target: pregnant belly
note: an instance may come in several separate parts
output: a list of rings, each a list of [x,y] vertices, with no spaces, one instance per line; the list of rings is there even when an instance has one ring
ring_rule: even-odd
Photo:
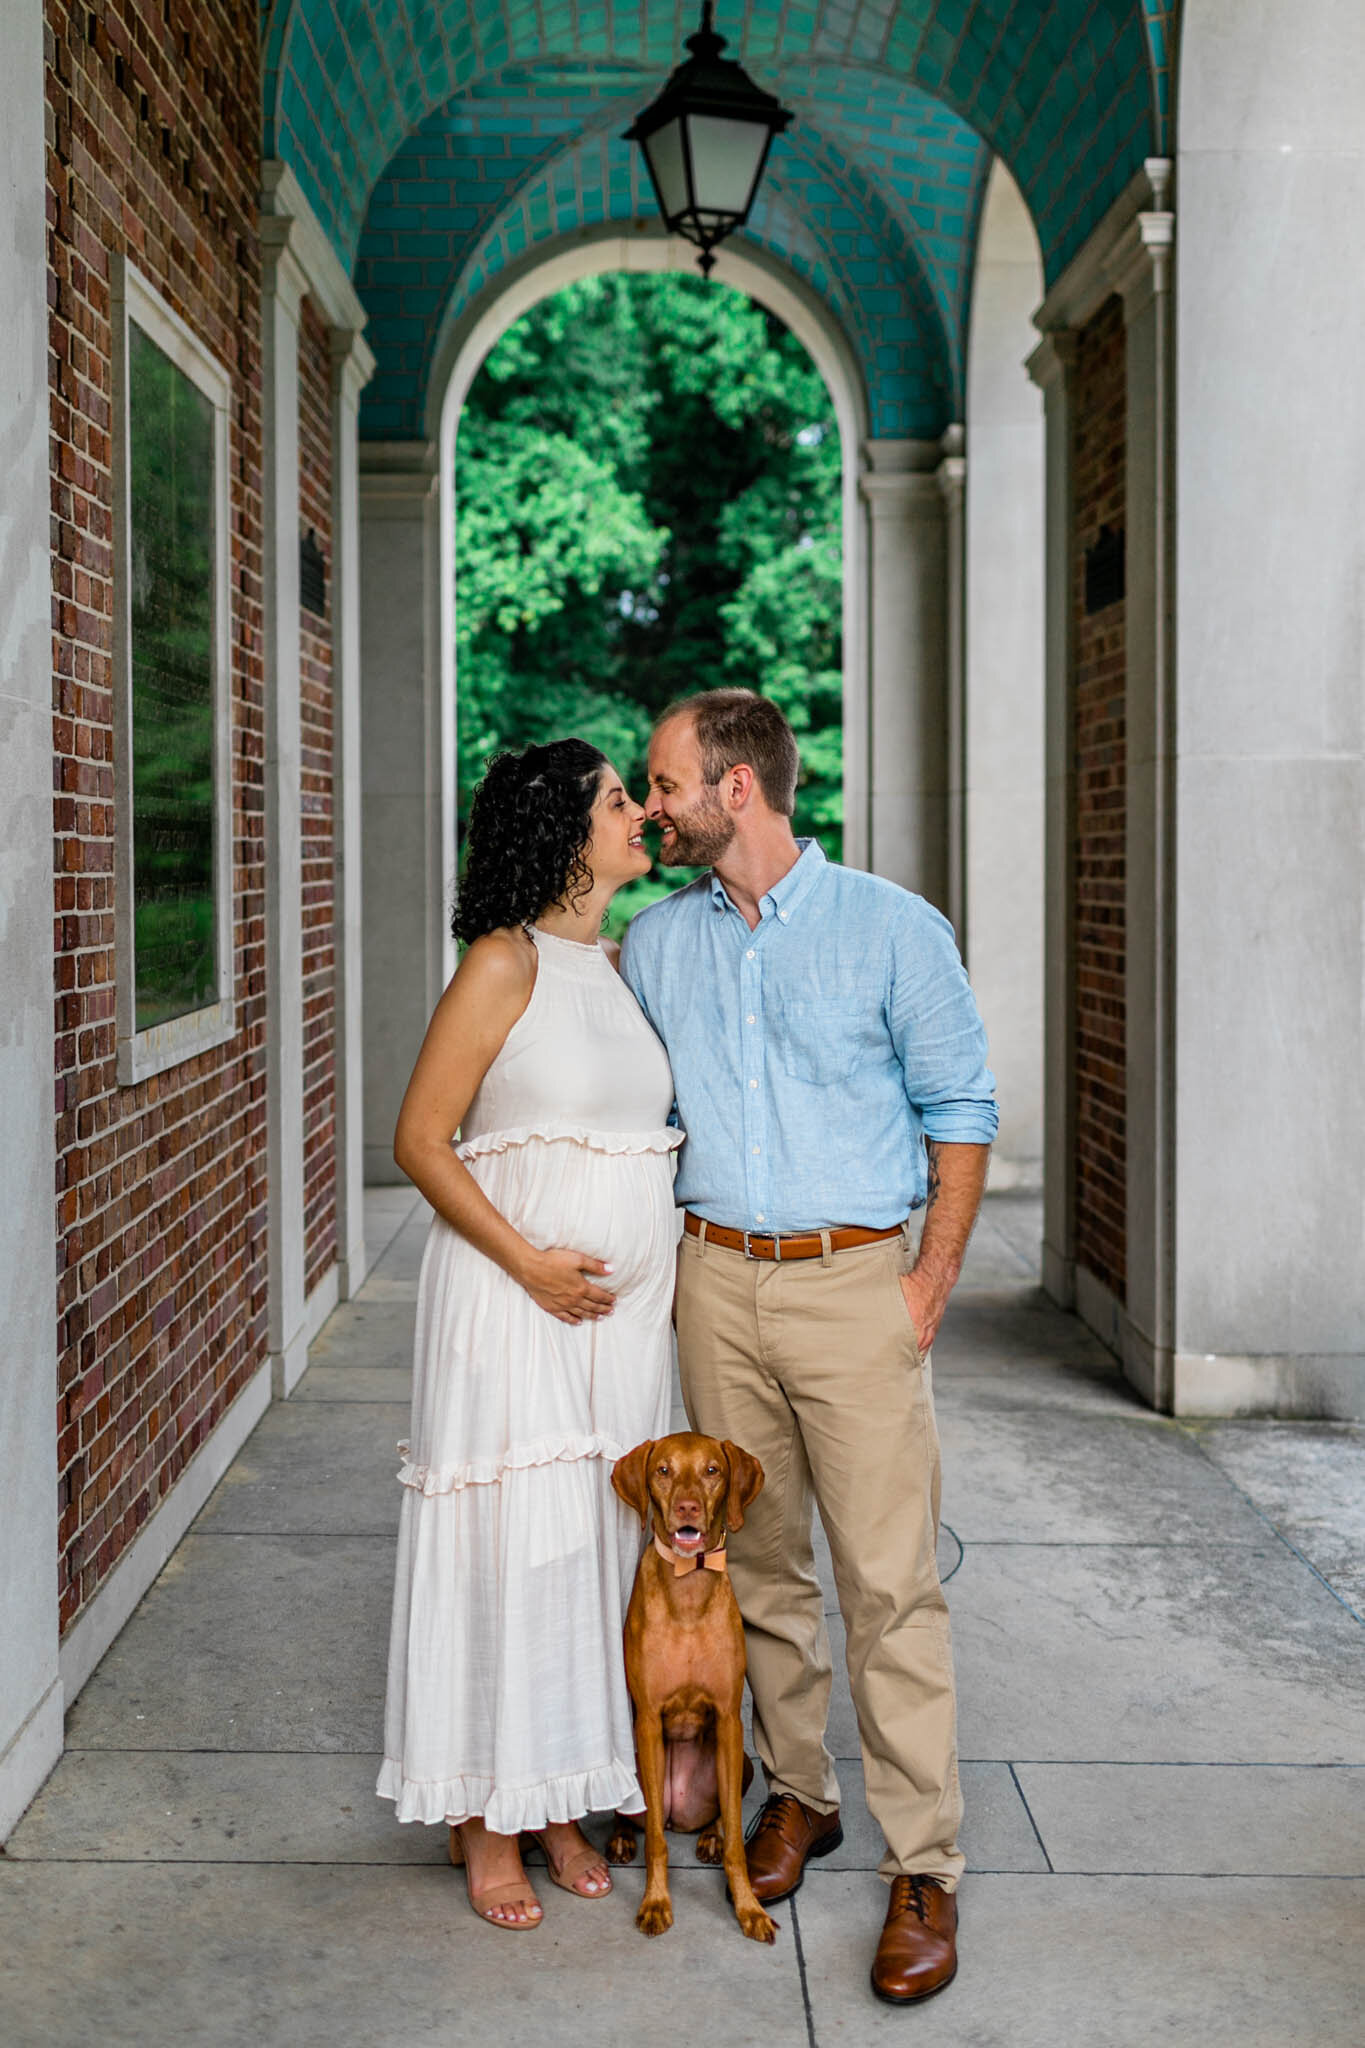
[[[562,1244],[604,1261],[614,1269],[606,1282],[615,1293],[671,1288],[676,1234],[672,1154],[664,1152],[610,1153],[570,1140],[535,1140],[467,1162],[486,1195],[525,1238],[540,1249]]]

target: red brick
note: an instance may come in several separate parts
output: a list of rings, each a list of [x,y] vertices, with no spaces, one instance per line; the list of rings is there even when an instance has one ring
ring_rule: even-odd
[[[1126,1297],[1126,1015],[1124,990],[1126,830],[1126,632],[1123,600],[1087,617],[1084,604],[1085,551],[1094,545],[1102,525],[1123,529],[1125,515],[1126,393],[1125,332],[1121,300],[1113,296],[1079,335],[1073,387],[1073,671],[1071,681],[1071,738],[1075,791],[1075,833],[1070,864],[1074,935],[1076,1157],[1074,1226],[1077,1259],[1108,1286],[1122,1303]]]

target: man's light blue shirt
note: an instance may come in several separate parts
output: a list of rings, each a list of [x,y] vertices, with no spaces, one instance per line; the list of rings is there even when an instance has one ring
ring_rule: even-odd
[[[984,1030],[948,922],[926,901],[881,878],[827,862],[818,842],[806,840],[796,865],[761,899],[759,924],[752,932],[713,874],[645,909],[631,923],[622,949],[621,971],[666,1047],[672,1065],[678,1120],[685,1131],[675,1190],[678,1202],[712,1222],[758,1231],[785,1232],[842,1224],[890,1228],[926,1200],[927,1167],[923,1141],[990,1143],[998,1123]]]

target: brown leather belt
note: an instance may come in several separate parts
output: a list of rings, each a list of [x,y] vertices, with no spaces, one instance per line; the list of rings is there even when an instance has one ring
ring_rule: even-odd
[[[875,1229],[853,1226],[834,1227],[824,1233],[819,1231],[779,1234],[742,1231],[709,1222],[705,1222],[705,1244],[742,1252],[747,1258],[780,1262],[823,1256],[825,1237],[831,1251],[836,1252],[900,1237],[904,1225]],[[688,1235],[701,1236],[704,1221],[689,1211],[684,1211],[684,1228]]]

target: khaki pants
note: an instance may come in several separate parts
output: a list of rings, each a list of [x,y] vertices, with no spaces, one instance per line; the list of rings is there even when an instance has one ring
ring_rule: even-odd
[[[953,1889],[964,1865],[956,1840],[961,1814],[950,1625],[935,1562],[941,1472],[928,1358],[922,1361],[898,1281],[908,1262],[904,1238],[785,1264],[754,1260],[685,1234],[679,1245],[677,1335],[684,1402],[695,1429],[738,1443],[762,1462],[766,1485],[730,1543],[731,1577],[744,1620],[756,1744],[771,1792],[791,1792],[815,1810],[833,1811],[840,1792],[825,1736],[832,1663],[812,1545],[813,1501],[827,1531],[847,1640],[848,1673],[859,1727],[868,1807],[887,1838],[881,1874],[926,1873]]]

